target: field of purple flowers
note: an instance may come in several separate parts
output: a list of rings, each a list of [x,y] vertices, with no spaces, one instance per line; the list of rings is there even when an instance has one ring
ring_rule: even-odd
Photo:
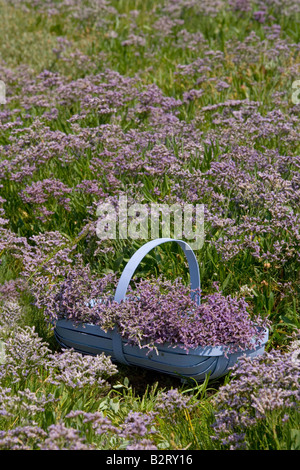
[[[150,449],[173,450],[226,449],[269,450],[300,449],[299,388],[299,355],[300,167],[299,146],[300,122],[300,0],[0,0],[0,79],[5,85],[5,102],[0,102],[0,450],[105,449]],[[102,201],[116,205],[120,196],[126,195],[129,202],[169,204],[204,204],[205,244],[196,254],[199,263],[203,301],[197,312],[206,324],[218,325],[208,331],[191,316],[173,320],[174,310],[190,309],[186,263],[180,249],[168,245],[152,252],[139,266],[139,301],[104,310],[86,304],[101,293],[110,295],[129,258],[145,241],[133,239],[100,240],[96,233],[97,207]],[[112,327],[119,320],[124,335],[134,342],[178,341],[191,348],[205,340],[230,343],[241,338],[245,346],[253,334],[250,319],[269,327],[269,338],[264,355],[251,360],[245,357],[225,377],[216,382],[184,383],[174,378],[115,363],[103,355],[93,357],[60,348],[53,335],[53,322],[62,316]],[[153,314],[158,304],[168,324],[167,329]],[[167,291],[157,302],[157,292],[166,287]],[[152,274],[160,281],[150,283]]]

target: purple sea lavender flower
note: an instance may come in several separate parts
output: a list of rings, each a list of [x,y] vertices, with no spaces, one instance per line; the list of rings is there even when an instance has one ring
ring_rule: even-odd
[[[39,299],[43,296],[51,284],[51,280],[56,278],[65,276],[73,262],[70,255],[75,246],[69,247],[69,240],[58,232],[46,232],[45,234],[35,235],[30,238],[31,244],[28,244],[23,251],[22,257],[18,255],[23,261],[23,269],[21,273],[21,278],[26,282],[35,298],[38,306]]]
[[[109,417],[104,416],[102,412],[93,412],[91,413],[80,410],[72,411],[65,417],[68,419],[82,417],[83,423],[86,424],[91,423],[94,431],[99,435],[103,436],[105,445],[110,437],[114,437],[115,442],[119,443],[122,449],[124,439],[127,444],[125,449],[138,450],[143,450],[158,449],[150,438],[157,434],[158,431],[154,428],[155,422],[155,417],[157,413],[153,412],[145,414],[145,413],[130,411],[122,423],[117,426],[114,425]]]
[[[235,11],[237,11],[246,12],[251,11],[251,4],[250,0],[229,0],[229,4],[231,8]]]
[[[27,425],[23,426],[19,426],[9,430],[5,431],[0,431],[0,450],[30,450],[39,449],[40,445],[44,440],[47,434],[44,430],[36,425]]]
[[[41,445],[41,450],[91,450],[94,446],[87,444],[84,437],[82,437],[80,431],[71,427],[67,427],[64,423],[60,423],[51,425],[48,429],[48,435],[44,441]]]
[[[0,388],[0,396],[1,400],[0,414],[6,418],[13,418],[18,415],[19,421],[23,425],[32,423],[32,420],[37,414],[45,412],[45,408],[51,403],[55,403],[60,399],[56,399],[52,394],[45,395],[42,393],[33,393],[30,389],[18,390],[14,395],[11,388]]]
[[[60,181],[55,179],[46,179],[31,184],[31,186],[27,186],[22,192],[21,196],[23,201],[31,205],[36,206],[36,211],[42,212],[42,220],[46,220],[48,216],[53,214],[54,212],[50,210],[44,205],[51,201],[60,206],[61,205],[66,211],[70,211],[70,197],[64,197],[72,192],[72,189],[68,187]]]
[[[50,322],[54,322],[59,318],[68,318],[80,322],[84,321],[97,323],[103,307],[99,303],[91,304],[91,299],[96,299],[100,297],[106,298],[110,298],[112,285],[114,287],[115,275],[110,274],[100,277],[92,272],[89,265],[84,266],[80,257],[75,258],[74,264],[64,257],[60,256],[51,259],[51,264],[45,263],[44,269],[36,279],[34,284],[31,289],[35,297],[37,306],[44,309],[45,318]],[[45,276],[48,271],[51,276],[48,280]]]
[[[1,301],[3,300],[4,302],[9,301],[16,302],[19,296],[22,291],[26,290],[25,281],[19,278],[15,280],[12,280],[6,281],[1,285],[0,286],[0,297]],[[14,323],[14,320],[12,316],[11,319]]]
[[[18,325],[23,314],[23,313],[22,309],[17,301],[11,298],[11,300],[7,300],[2,303],[0,303],[0,328],[5,329],[9,329],[13,328]],[[1,294],[1,288],[0,290],[0,296]]]
[[[34,327],[25,326],[24,328],[17,326],[5,335],[5,362],[0,365],[0,378],[10,378],[11,383],[18,383],[25,380],[33,374],[39,374],[40,370],[47,362],[50,351],[47,344],[39,336],[35,331]]]
[[[138,441],[142,438],[149,435],[155,434],[158,432],[153,428],[154,424],[154,419],[156,414],[153,412],[146,414],[139,412],[135,412],[131,411],[125,419],[121,427],[120,436],[126,439],[131,440]]]
[[[226,82],[221,80],[216,83],[216,89],[219,91],[224,91],[222,90],[227,89],[231,86]]]
[[[126,450],[156,450],[159,448],[149,439],[142,439],[138,441],[130,444],[126,447]]]
[[[130,34],[126,40],[122,41],[121,45],[124,46],[132,46],[130,45],[138,46],[142,46],[142,47],[146,45],[146,40],[144,37],[136,35],[132,33],[133,34]]]
[[[259,11],[255,11],[253,14],[254,19],[260,23],[264,23],[266,20],[266,10],[257,10]]]
[[[190,396],[183,394],[176,389],[171,389],[167,392],[161,392],[157,397],[155,405],[155,410],[159,410],[162,413],[167,415],[178,411],[188,409],[186,410],[190,410],[196,405],[192,403]]]
[[[72,411],[65,417],[70,419],[75,418],[82,415],[83,423],[91,423],[94,430],[97,434],[101,435],[105,434],[110,433],[117,435],[120,433],[120,428],[113,425],[111,419],[106,416],[104,416],[102,412],[85,412],[81,410],[75,410],[77,411]]]
[[[214,427],[215,433],[214,439],[221,439],[224,445],[230,445],[234,450],[244,437],[247,431],[258,423],[265,420],[267,415],[274,410],[281,411],[284,418],[287,410],[299,410],[299,404],[300,400],[299,387],[300,372],[299,361],[295,361],[293,350],[283,353],[279,350],[274,350],[256,358],[242,357],[232,369],[232,377],[229,383],[221,387],[218,394],[212,399],[217,409]],[[230,436],[235,436],[233,440]]]

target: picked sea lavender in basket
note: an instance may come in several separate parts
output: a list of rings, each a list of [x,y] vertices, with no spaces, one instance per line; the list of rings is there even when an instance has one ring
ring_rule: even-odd
[[[172,282],[161,278],[141,279],[135,283],[134,288],[130,288],[125,299],[119,303],[114,300],[104,281],[103,285],[104,289],[100,296],[100,301],[89,302],[94,291],[93,281],[87,279],[87,273],[85,271],[84,288],[80,288],[78,281],[70,273],[53,294],[50,312],[49,311],[49,296],[46,313],[54,315],[56,319],[61,318],[72,320],[79,323],[88,323],[97,325],[105,331],[118,327],[119,333],[129,345],[137,345],[141,348],[155,349],[158,345],[166,344],[172,347],[179,346],[187,352],[191,349],[208,346],[223,346],[227,354],[253,348],[253,339],[258,344],[263,338],[267,320],[257,316],[250,315],[248,303],[242,298],[224,296],[217,286],[215,292],[202,297],[202,302],[199,306],[191,297],[191,289],[185,286],[179,278]]]

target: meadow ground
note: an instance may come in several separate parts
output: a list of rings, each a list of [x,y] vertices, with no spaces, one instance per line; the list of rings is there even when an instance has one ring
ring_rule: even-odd
[[[300,0],[80,0],[0,0],[0,411],[0,449],[165,450],[279,450],[300,448],[299,405],[299,278],[300,167],[299,148],[300,76],[299,64]],[[202,295],[204,299],[222,292],[225,305],[229,297],[245,306],[250,317],[269,321],[269,338],[264,355],[252,361],[242,359],[239,368],[217,381],[188,382],[149,370],[112,363],[108,356],[84,356],[73,351],[62,351],[54,337],[51,321],[64,312],[73,318],[89,319],[85,302],[101,289],[101,279],[114,286],[131,255],[146,241],[137,238],[101,240],[97,234],[97,206],[104,202],[116,207],[120,196],[126,196],[129,204],[204,205],[205,241],[196,254],[200,269]],[[144,259],[136,274],[142,279],[160,275],[173,282],[180,277],[187,286],[189,279],[183,253],[172,243],[155,250]]]

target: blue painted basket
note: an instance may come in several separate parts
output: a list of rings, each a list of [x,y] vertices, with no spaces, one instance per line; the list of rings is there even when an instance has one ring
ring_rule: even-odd
[[[138,346],[128,345],[126,339],[121,337],[116,328],[106,332],[96,325],[86,323],[80,324],[67,319],[57,320],[54,330],[56,339],[63,348],[71,348],[84,354],[95,355],[104,353],[110,356],[113,361],[133,366],[137,366],[185,379],[190,378],[202,383],[209,374],[209,380],[216,379],[226,374],[229,368],[233,366],[241,356],[245,355],[253,357],[263,353],[268,337],[268,329],[265,330],[263,339],[258,345],[253,338],[253,349],[225,355],[225,349],[221,346],[198,347],[194,349],[190,349],[188,353],[180,346],[175,347],[168,344],[157,345],[157,349],[150,352],[146,349],[142,349]],[[120,302],[125,299],[128,286],[135,271],[141,261],[154,247],[167,242],[176,242],[183,250],[188,262],[190,275],[191,286],[192,292],[200,288],[200,278],[199,267],[194,253],[188,244],[183,241],[166,238],[161,238],[149,242],[142,246],[132,257],[127,264],[119,280],[115,294],[114,300]],[[196,295],[194,299],[199,306],[200,303],[200,295]]]

